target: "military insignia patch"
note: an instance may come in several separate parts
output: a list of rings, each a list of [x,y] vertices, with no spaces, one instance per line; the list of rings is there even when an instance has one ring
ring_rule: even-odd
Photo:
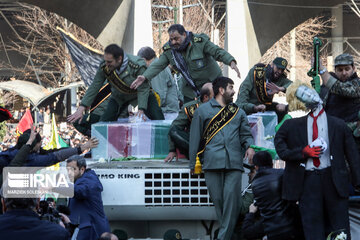
[[[167,44],[163,46],[163,51],[165,51],[171,48],[169,44]]]
[[[282,66],[286,67],[287,63],[287,62],[288,61],[284,60],[281,62]]]
[[[265,73],[265,71],[264,70],[260,70],[256,72],[258,78],[263,78],[263,77]]]
[[[196,64],[198,68],[200,68],[204,67],[204,62],[201,58],[200,60],[196,60]]]
[[[129,61],[129,66],[136,69],[139,68],[139,65],[137,64],[132,63],[134,62]]]
[[[229,105],[228,107],[230,112],[233,113],[238,110],[237,109],[237,108],[232,105]]]
[[[181,239],[182,238],[179,232],[177,232],[175,237],[177,238],[175,239]]]
[[[202,38],[200,37],[195,37],[193,38],[194,42],[202,42]]]
[[[196,107],[197,106],[193,105],[189,107],[189,112],[192,116],[193,115],[196,109]]]

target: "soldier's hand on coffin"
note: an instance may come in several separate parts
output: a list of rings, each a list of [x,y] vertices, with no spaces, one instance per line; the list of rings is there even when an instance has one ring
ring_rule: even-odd
[[[167,156],[164,160],[166,162],[171,162],[175,157],[177,162],[178,161],[178,157],[176,152],[169,152],[169,154]]]
[[[144,76],[140,75],[136,78],[135,82],[134,80],[130,86],[131,89],[137,89],[146,79]]]
[[[146,121],[146,119],[144,111],[139,109],[137,113],[135,115],[136,117],[142,119],[144,121]]]
[[[263,104],[259,104],[261,105],[254,106],[254,111],[257,112],[264,112],[266,110],[266,106]]]
[[[67,117],[67,121],[71,123],[73,123],[77,121],[81,122],[84,114],[84,112],[86,108],[87,107],[81,106],[79,106],[75,113],[72,114]]]

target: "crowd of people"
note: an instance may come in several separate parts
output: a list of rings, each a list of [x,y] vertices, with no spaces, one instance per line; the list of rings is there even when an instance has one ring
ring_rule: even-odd
[[[77,131],[71,124],[68,124],[65,122],[62,123],[58,123],[57,126],[59,136],[60,136],[69,147],[76,147],[80,144],[81,144],[85,142],[90,138],[87,136],[85,136]],[[0,144],[0,151],[5,151],[15,146],[18,138],[18,134],[16,132],[16,125],[12,124],[8,124],[6,127],[6,133],[2,140]],[[49,142],[50,138],[50,136],[44,136],[43,131],[43,126],[44,125],[40,124],[37,127],[37,131],[43,138],[43,148]]]
[[[288,61],[280,56],[267,64],[259,63],[252,67],[241,85],[235,103],[234,79],[224,77],[216,60],[229,66],[240,76],[236,60],[231,54],[211,42],[207,35],[188,32],[181,24],[173,24],[168,30],[169,40],[162,48],[163,52],[157,60],[152,48],[141,48],[137,56],[127,54],[116,43],[105,47],[104,61],[100,65],[93,82],[86,92],[76,112],[66,118],[80,133],[91,136],[91,124],[101,121],[115,121],[121,116],[129,116],[128,105],[139,106],[135,114],[139,119],[162,120],[166,111],[179,111],[179,115],[172,123],[169,133],[169,153],[165,161],[170,162],[182,152],[189,160],[190,174],[198,174],[203,172],[210,197],[214,204],[219,228],[214,239],[228,240],[233,239],[249,239],[287,240],[296,239],[318,240],[337,235],[351,239],[348,209],[348,200],[350,185],[355,193],[360,187],[360,158],[358,150],[360,97],[360,81],[356,74],[353,58],[348,54],[342,54],[335,59],[335,73],[331,73],[320,63],[319,71],[323,84],[320,95],[305,83],[291,81],[286,76]],[[39,226],[48,225],[54,235],[47,235],[52,239],[68,239],[75,231],[78,239],[117,239],[110,231],[110,227],[103,208],[101,194],[103,187],[94,171],[88,168],[84,157],[78,155],[97,146],[96,139],[78,138],[72,126],[67,126],[58,133],[69,142],[70,148],[50,152],[40,151],[38,134],[34,128],[26,138],[0,154],[0,162],[3,168],[10,165],[44,167],[65,160],[69,174],[73,177],[74,197],[69,199],[67,206],[70,212],[61,214],[63,227],[37,222]],[[287,163],[285,169],[274,169],[272,156],[266,151],[254,152],[254,141],[247,118],[249,114],[274,110],[282,124],[275,136],[275,146],[278,156]],[[28,233],[13,230],[36,220],[37,216],[34,212],[36,201],[3,198],[4,215],[0,216],[0,239],[18,239]],[[299,106],[308,112],[307,116],[282,121],[291,106]],[[280,91],[292,97],[288,100],[298,103],[286,105],[274,102],[272,97]],[[242,193],[242,175],[244,171],[244,159],[250,171],[249,184]],[[177,85],[173,80],[171,71],[175,71],[182,76],[181,94],[177,93]],[[107,86],[111,86],[111,95],[98,94]],[[235,230],[240,223],[242,232],[239,236]],[[179,239],[180,234],[175,229],[173,239]]]

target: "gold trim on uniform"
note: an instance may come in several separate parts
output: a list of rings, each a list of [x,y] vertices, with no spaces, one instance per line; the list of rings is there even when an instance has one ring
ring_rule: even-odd
[[[206,146],[215,135],[233,119],[238,112],[239,108],[238,106],[233,103],[231,103],[222,108],[210,121],[207,126],[203,134],[202,138],[200,142],[199,150],[200,151],[196,154],[199,155],[204,152]]]
[[[267,94],[266,83],[265,71],[265,67],[255,67],[254,72],[254,85],[258,99],[262,104],[271,104],[272,100],[272,96],[270,96]]]
[[[103,71],[106,76],[107,80],[118,90],[123,93],[128,94],[136,94],[137,92],[137,90],[131,89],[118,75],[116,71],[117,70],[114,70],[110,72],[107,66],[105,65],[101,67]]]
[[[195,110],[199,107],[199,104],[197,103],[192,105],[191,105],[184,108],[185,113],[187,116],[190,122],[192,121]]]

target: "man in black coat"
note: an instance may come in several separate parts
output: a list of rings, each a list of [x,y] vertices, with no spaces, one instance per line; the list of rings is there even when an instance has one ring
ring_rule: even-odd
[[[5,213],[0,216],[0,239],[19,240],[29,239],[44,240],[66,240],[70,239],[70,235],[66,229],[58,224],[45,220],[40,220],[39,216],[36,212],[35,209],[38,202],[37,199],[27,198],[6,198],[2,200]]]
[[[252,184],[252,189],[254,196],[256,206],[259,208],[261,216],[259,222],[254,224],[253,220],[255,215],[254,211],[249,211],[243,226],[244,234],[245,238],[254,239],[251,236],[258,238],[261,234],[266,235],[268,240],[281,240],[302,239],[298,237],[296,217],[298,216],[298,209],[296,205],[292,204],[288,201],[283,199],[281,194],[282,188],[283,169],[274,169],[271,155],[265,151],[260,151],[254,155],[253,161],[257,173],[254,178]]]
[[[283,189],[282,194],[284,199],[292,201],[299,201],[300,212],[306,239],[312,239],[317,240],[326,238],[327,234],[333,231],[341,229],[346,229],[347,236],[350,236],[349,226],[348,203],[350,176],[347,166],[347,162],[351,172],[352,182],[355,187],[360,187],[360,162],[359,155],[354,140],[350,131],[345,122],[337,118],[330,116],[323,111],[322,102],[316,91],[303,85],[296,90],[296,96],[300,101],[304,102],[307,108],[311,111],[307,116],[286,120],[277,133],[275,137],[275,148],[280,158],[286,161],[286,165],[283,180]]]

